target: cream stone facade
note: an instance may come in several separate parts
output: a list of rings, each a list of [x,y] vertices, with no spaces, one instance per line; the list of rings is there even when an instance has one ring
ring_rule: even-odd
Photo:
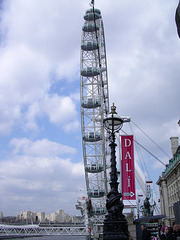
[[[174,204],[180,201],[180,148],[177,137],[172,137],[171,140],[171,146],[173,158],[169,160],[169,164],[166,165],[166,169],[165,170],[159,178],[157,182],[159,186],[160,196],[161,210],[161,214],[166,215],[166,217],[164,220],[164,224],[166,225],[170,225],[172,226],[175,221],[174,208]]]
[[[63,211],[63,210],[60,209],[56,211],[58,212],[47,214],[49,215],[45,215],[45,212],[36,212],[26,211],[22,211],[18,217],[18,219],[27,223],[43,222],[60,223],[71,223],[73,220],[72,216],[70,216]]]
[[[36,212],[35,215],[35,220],[40,222],[44,222],[45,220],[45,212]]]
[[[65,213],[64,212],[62,209],[58,209],[56,213],[52,213],[48,215],[46,215],[46,220],[51,221],[49,222],[62,223],[71,223],[72,221],[72,217]]]
[[[26,211],[22,211],[20,215],[20,218],[18,219],[26,221],[28,223],[40,222],[44,222],[45,220],[45,212],[36,212]]]

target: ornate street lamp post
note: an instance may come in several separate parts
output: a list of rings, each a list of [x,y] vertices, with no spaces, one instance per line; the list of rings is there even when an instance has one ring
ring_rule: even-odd
[[[107,196],[107,198],[106,207],[108,212],[106,216],[105,215],[104,225],[103,236],[103,240],[127,240],[129,235],[128,229],[128,225],[124,215],[122,213],[124,206],[122,200],[121,201],[122,194],[118,192],[118,183],[116,163],[116,153],[115,149],[117,145],[116,146],[115,139],[115,133],[118,132],[122,128],[123,122],[127,121],[120,117],[116,112],[116,108],[113,103],[113,106],[111,107],[111,111],[106,119],[104,119],[104,126],[105,128],[108,132],[110,136],[110,143],[109,145],[111,149],[111,163],[110,184],[110,191]]]

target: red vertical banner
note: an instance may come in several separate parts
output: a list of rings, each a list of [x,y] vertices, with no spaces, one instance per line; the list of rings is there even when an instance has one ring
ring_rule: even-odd
[[[121,136],[121,148],[122,152],[121,169],[122,187],[122,200],[134,200],[136,199],[135,186],[135,177],[134,158],[134,151],[133,136],[131,135],[129,136]]]

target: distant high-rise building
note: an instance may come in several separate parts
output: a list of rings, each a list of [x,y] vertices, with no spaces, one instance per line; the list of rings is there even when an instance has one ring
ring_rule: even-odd
[[[2,221],[3,215],[2,211],[1,213],[0,211],[0,221]]]

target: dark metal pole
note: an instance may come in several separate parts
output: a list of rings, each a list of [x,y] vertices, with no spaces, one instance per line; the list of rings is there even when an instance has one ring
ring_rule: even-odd
[[[175,18],[177,29],[178,35],[180,39],[180,1],[176,10],[175,17]]]
[[[107,208],[108,213],[105,217],[104,224],[103,236],[103,240],[128,240],[129,237],[128,226],[127,222],[124,215],[122,213],[124,206],[122,200],[120,200],[122,196],[122,194],[118,192],[118,184],[117,179],[116,156],[116,149],[115,151],[116,146],[115,139],[114,125],[113,114],[112,116],[112,125],[111,138],[111,142],[109,145],[111,149],[111,169],[110,178],[111,180],[110,185],[111,189],[107,196],[106,208]]]

